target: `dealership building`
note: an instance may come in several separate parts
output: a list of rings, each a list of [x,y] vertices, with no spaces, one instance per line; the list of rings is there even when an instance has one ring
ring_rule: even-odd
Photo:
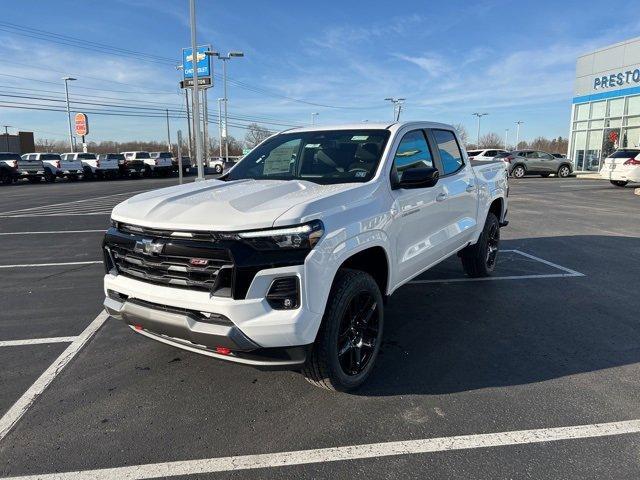
[[[640,147],[640,37],[597,50],[579,57],[577,61],[570,131],[569,155],[573,162],[575,171],[598,171],[604,159],[617,148]]]

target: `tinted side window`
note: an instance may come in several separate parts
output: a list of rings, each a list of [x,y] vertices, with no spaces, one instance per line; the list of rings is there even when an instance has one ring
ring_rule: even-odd
[[[436,141],[443,167],[443,174],[445,175],[453,173],[461,169],[464,165],[461,151],[453,132],[446,130],[431,130]]]
[[[497,151],[495,150],[490,150],[485,153],[485,156],[492,157],[494,157],[497,153]]]
[[[404,135],[399,145],[394,158],[394,167],[397,172],[400,181],[403,173],[406,169],[425,167],[433,167],[433,159],[425,137],[422,130],[415,130]]]

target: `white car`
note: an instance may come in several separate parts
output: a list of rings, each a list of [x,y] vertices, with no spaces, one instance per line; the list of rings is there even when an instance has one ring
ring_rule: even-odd
[[[214,157],[216,158],[211,158],[208,163],[208,167],[212,169],[213,169],[216,174],[220,174],[223,172],[224,168],[224,159],[219,157]]]
[[[44,180],[51,183],[58,178],[67,177],[70,181],[75,181],[82,177],[83,173],[83,166],[81,160],[70,160],[62,159],[61,155],[54,153],[30,153],[22,155],[22,160],[38,160],[42,161],[45,171]]]
[[[162,152],[153,152],[156,154],[156,158],[152,158],[151,153],[144,151],[129,151],[124,153],[126,161],[141,160],[145,163],[144,172],[145,176],[149,177],[153,175],[153,174],[165,176],[170,174],[172,169],[172,159],[171,154],[162,156],[158,155]]]
[[[620,187],[626,186],[630,182],[640,182],[640,149],[619,149],[610,156],[606,158],[600,172],[601,177],[608,180],[614,185]]]
[[[83,174],[85,179],[92,179],[97,178],[101,179],[106,178],[115,178],[119,172],[118,160],[98,160],[97,155],[93,153],[72,152],[67,153],[61,154],[61,160],[65,162],[75,162],[80,161],[82,164]]]
[[[473,150],[466,152],[471,160],[485,161],[489,161],[493,160],[495,156],[501,153],[509,153],[505,150],[501,149],[483,149],[479,150]]]
[[[103,242],[105,307],[110,315],[127,323],[135,332],[163,343],[222,360],[258,367],[300,369],[311,383],[328,389],[349,390],[362,384],[371,372],[382,342],[385,299],[401,286],[448,257],[459,254],[464,271],[471,277],[485,277],[494,271],[499,249],[500,227],[507,225],[507,175],[499,162],[472,167],[453,126],[425,121],[300,128],[274,135],[247,154],[225,177],[160,189],[136,195],[115,207]]]

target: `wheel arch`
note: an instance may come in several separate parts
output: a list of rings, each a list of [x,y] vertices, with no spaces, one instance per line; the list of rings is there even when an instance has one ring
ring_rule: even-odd
[[[389,284],[389,279],[390,269],[388,256],[386,250],[381,246],[377,245],[375,246],[369,246],[352,254],[341,263],[336,272],[336,276],[339,270],[347,268],[366,272],[372,276],[378,285],[383,296],[386,296]],[[335,274],[332,282],[335,281]]]

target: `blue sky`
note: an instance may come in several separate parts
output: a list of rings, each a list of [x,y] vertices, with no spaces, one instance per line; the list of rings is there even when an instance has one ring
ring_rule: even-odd
[[[310,123],[311,112],[319,112],[318,123],[389,120],[392,108],[382,99],[389,96],[407,97],[403,118],[462,123],[475,137],[475,110],[491,114],[483,119],[483,132],[494,131],[502,136],[507,127],[513,136],[516,120],[524,121],[520,137],[528,139],[538,136],[567,136],[576,56],[603,46],[640,35],[640,21],[633,14],[635,2],[617,2],[614,9],[600,2],[570,1],[509,2],[505,1],[466,2],[386,1],[353,2],[326,0],[319,2],[289,1],[197,1],[199,43],[209,43],[221,51],[243,50],[246,57],[229,62],[229,115],[295,125]],[[71,74],[79,80],[70,84],[72,99],[181,110],[185,102],[177,87],[179,74],[168,61],[152,62],[132,56],[112,55],[32,37],[41,29],[180,62],[181,47],[189,45],[188,0],[46,1],[21,0],[4,7],[1,21],[21,26],[29,36],[18,35],[15,27],[0,23],[0,93],[63,99],[62,75]],[[91,140],[166,139],[164,119],[90,115]],[[35,132],[38,138],[65,139],[67,129],[65,113],[10,109],[0,105],[0,123]],[[220,83],[210,93],[210,111],[216,110],[216,98],[222,96]],[[185,129],[185,121],[172,120],[172,130]],[[231,127],[231,133],[242,139],[245,130]],[[282,98],[288,97],[326,106],[315,106]],[[0,102],[27,102],[4,96]],[[280,127],[265,123],[272,130]]]

